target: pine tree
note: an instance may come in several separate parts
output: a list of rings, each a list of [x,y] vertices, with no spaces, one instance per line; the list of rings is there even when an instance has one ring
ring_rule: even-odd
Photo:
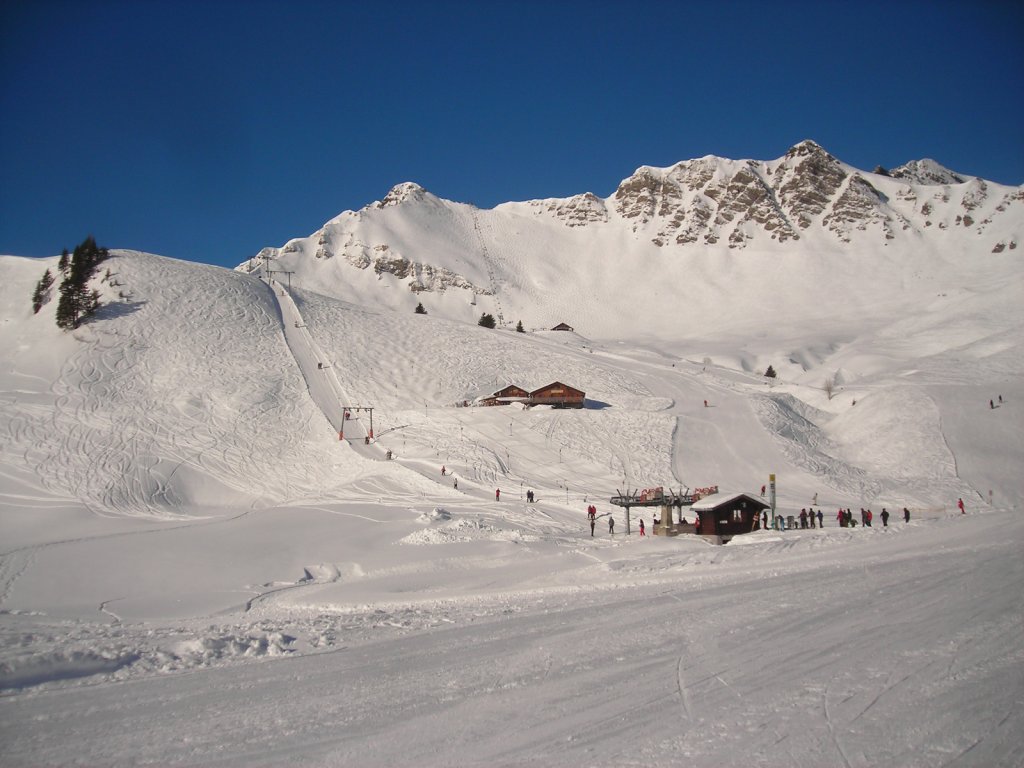
[[[517,321],[516,331],[520,333],[524,333],[525,331],[521,321]]]
[[[33,312],[38,313],[41,309],[51,298],[51,288],[54,282],[54,278],[49,269],[46,269],[43,276],[37,284],[32,296],[33,306]]]
[[[100,305],[98,291],[90,291],[88,285],[101,262],[110,256],[108,249],[98,247],[94,239],[90,234],[74,251],[59,290],[60,294],[56,315],[56,324],[65,331],[77,328],[85,318],[93,315]],[[66,248],[61,259],[63,264],[67,252]]]
[[[428,314],[425,308],[423,307],[422,302],[417,304],[415,309],[415,313],[424,315]]]
[[[777,375],[772,365],[769,365],[764,374],[765,377],[771,378],[775,379]]]
[[[65,247],[62,252],[58,265],[59,270],[66,278],[70,262],[70,256],[68,251]]]
[[[496,323],[495,319],[492,314],[487,313],[483,313],[479,321],[478,320],[478,325],[483,327],[492,329],[496,327]]]

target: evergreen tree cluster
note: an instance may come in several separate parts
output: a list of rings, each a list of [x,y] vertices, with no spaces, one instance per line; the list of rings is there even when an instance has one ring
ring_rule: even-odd
[[[483,313],[479,321],[478,320],[478,325],[487,328],[492,329],[496,327],[496,323],[495,319],[493,315],[489,313]]]
[[[775,379],[777,375],[772,365],[769,365],[764,374],[765,377],[771,378]]]
[[[98,290],[89,290],[89,283],[101,263],[110,256],[108,249],[99,247],[91,235],[76,247],[71,255],[64,249],[58,266],[63,277],[59,290],[59,296],[56,314],[56,324],[64,330],[71,330],[79,327],[83,320],[93,315],[100,305]]]

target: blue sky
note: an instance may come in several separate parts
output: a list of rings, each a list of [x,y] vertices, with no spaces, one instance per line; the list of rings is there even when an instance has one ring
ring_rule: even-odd
[[[313,232],[329,218],[379,199],[396,183],[413,180],[441,197],[489,208],[501,202],[593,192],[603,198],[640,165],[664,166],[706,154],[772,160],[802,139],[812,138],[842,160],[865,170],[929,156],[956,171],[1014,185],[1024,183],[1024,4],[1017,2],[786,1],[625,2],[302,2],[2,0],[0,21],[0,253],[35,256],[56,254],[92,233],[100,244],[233,267],[261,249]]]

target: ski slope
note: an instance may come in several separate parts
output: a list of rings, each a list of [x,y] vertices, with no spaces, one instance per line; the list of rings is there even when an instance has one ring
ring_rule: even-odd
[[[831,400],[818,383],[834,329],[806,330],[800,364],[775,359],[781,378],[766,381],[759,366],[791,341],[787,327],[737,346],[730,331],[698,345],[652,343],[622,314],[618,341],[557,332],[516,333],[335,298],[305,288],[135,252],[115,252],[99,318],[68,335],[53,327],[52,303],[34,317],[27,299],[46,261],[0,258],[0,315],[0,733],[6,764],[319,765],[1019,765],[1024,758],[1020,690],[1024,690],[1022,525],[1021,313],[1010,287],[962,295],[945,325],[939,313],[847,329],[847,343],[827,353],[848,373]],[[818,497],[825,529],[749,534],[721,548],[695,538],[625,537],[621,512],[606,501],[617,489],[668,485],[755,492],[775,472],[780,512],[791,514]],[[534,388],[558,379],[587,391],[586,409],[463,408],[459,404],[511,382]],[[895,514],[888,528],[835,528],[837,506],[887,508]],[[342,404],[374,407],[374,442],[367,446],[368,413],[356,412],[339,441]],[[589,503],[599,506],[596,537],[584,522]]]

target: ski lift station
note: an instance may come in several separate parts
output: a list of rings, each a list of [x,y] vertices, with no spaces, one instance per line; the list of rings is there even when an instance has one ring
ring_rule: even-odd
[[[747,493],[720,494],[717,486],[682,491],[660,487],[622,492],[608,500],[611,504],[624,508],[626,512],[626,534],[631,533],[630,509],[635,507],[660,509],[660,516],[651,528],[653,535],[674,536],[682,534],[694,534],[722,545],[737,535],[751,532],[759,527],[762,512],[770,507],[767,503]],[[688,510],[691,514],[692,521],[686,521]]]

